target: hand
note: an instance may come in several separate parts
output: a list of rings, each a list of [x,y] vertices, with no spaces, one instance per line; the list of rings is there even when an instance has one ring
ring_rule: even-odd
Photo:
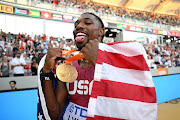
[[[81,51],[83,54],[85,58],[90,64],[95,65],[96,63],[97,56],[99,44],[99,42],[96,38],[95,40],[90,40],[89,43],[87,43],[85,47],[83,47]]]
[[[47,73],[51,71],[55,65],[57,61],[56,58],[58,57],[62,57],[62,49],[60,48],[48,48],[47,57],[46,55],[45,63],[43,68],[43,72]]]
[[[0,72],[0,76],[2,76],[2,72]]]

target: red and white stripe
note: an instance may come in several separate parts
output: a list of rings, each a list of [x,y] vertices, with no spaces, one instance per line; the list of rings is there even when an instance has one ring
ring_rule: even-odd
[[[152,77],[146,62],[146,56],[145,51],[143,47],[140,43],[136,42],[115,42],[117,43],[103,44],[99,43],[99,47],[98,54],[95,69],[94,80],[91,95],[89,102],[87,120],[129,120],[157,120],[157,111],[156,94],[154,85],[152,81]]]

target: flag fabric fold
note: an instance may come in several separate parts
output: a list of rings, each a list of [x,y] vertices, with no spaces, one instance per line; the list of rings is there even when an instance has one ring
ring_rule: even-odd
[[[94,80],[91,95],[88,106],[87,120],[157,120],[157,111],[156,94],[154,85],[152,81],[152,77],[146,62],[147,58],[146,53],[143,47],[140,43],[136,42],[113,42],[115,43],[104,44],[100,43],[99,46],[94,75]]]

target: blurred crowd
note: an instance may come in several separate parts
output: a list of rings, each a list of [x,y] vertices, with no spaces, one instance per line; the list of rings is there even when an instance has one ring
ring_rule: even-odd
[[[63,49],[64,50],[71,50],[76,49],[76,47],[74,41],[63,37],[54,38],[53,36],[48,36],[44,34],[42,35],[35,35],[32,33],[31,35],[20,33],[17,35],[9,33],[2,32],[0,36],[0,76],[3,77],[8,77],[13,75],[14,77],[18,76],[31,75],[37,75],[37,73],[38,65],[42,57],[47,53],[47,49],[51,47],[58,47]],[[144,45],[144,47],[146,51],[148,56],[148,60],[147,62],[150,69],[164,68],[175,67],[180,66],[180,48],[179,44],[175,45],[165,45],[147,44],[149,45]],[[78,52],[74,53],[64,57],[68,58],[72,56]]]
[[[161,14],[157,14],[149,12],[143,11],[128,10],[125,8],[114,6],[112,6],[104,4],[94,2],[90,0],[91,1],[83,0],[41,0],[42,2],[46,2],[61,6],[62,7],[67,7],[67,6],[72,8],[76,8],[80,10],[83,9],[92,12],[98,12],[99,14],[106,15],[121,16],[119,17],[126,18],[136,19],[138,20],[151,22],[155,23],[168,25],[175,26],[179,26],[180,24],[180,18],[177,16],[173,16]]]
[[[34,35],[33,33],[30,35],[24,34],[20,34],[20,33],[17,35],[9,33],[2,32],[2,34],[0,34],[0,76],[7,77],[11,75],[15,76],[24,76],[28,71],[28,75],[37,75],[37,70],[39,62],[43,56],[47,53],[47,49],[51,47],[58,47],[63,49],[64,50],[69,50],[76,49],[76,47],[74,43],[71,39],[67,39],[64,37],[60,38],[62,37],[55,38],[52,36],[46,36],[45,34],[41,35]],[[73,53],[68,56],[64,56],[66,57],[70,57],[78,53]]]
[[[171,45],[167,45],[169,44],[163,45],[150,44],[148,45],[144,45],[144,47],[148,56],[148,62],[147,62],[150,69],[165,68],[176,67],[180,67],[180,46],[179,44],[173,45],[173,44]]]

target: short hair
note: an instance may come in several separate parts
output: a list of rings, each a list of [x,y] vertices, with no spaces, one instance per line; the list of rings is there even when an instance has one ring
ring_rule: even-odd
[[[101,26],[101,28],[105,28],[104,25],[104,24],[101,18],[93,13],[89,12],[86,12],[81,15],[85,14],[89,14],[92,15],[100,22]],[[104,37],[105,34],[103,34],[101,40],[102,41]]]
[[[12,82],[14,82],[15,85],[16,83],[17,82],[13,80],[8,83],[10,84]]]
[[[97,20],[101,23],[101,28],[104,28],[104,24],[100,17],[96,15],[93,13],[89,12],[86,12],[82,14],[89,14],[95,16]]]

